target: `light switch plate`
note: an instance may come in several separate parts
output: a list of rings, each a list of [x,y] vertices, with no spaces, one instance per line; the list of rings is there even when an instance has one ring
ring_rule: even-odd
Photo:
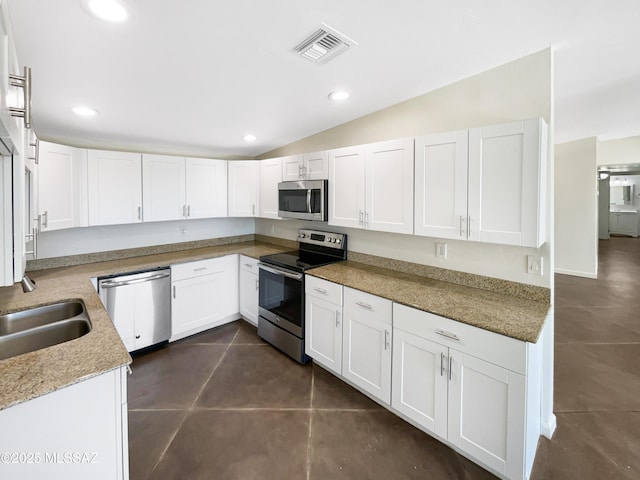
[[[538,255],[527,255],[527,271],[529,274],[543,276],[543,258]]]
[[[445,243],[436,243],[436,258],[440,258],[445,259],[447,258],[447,244]]]

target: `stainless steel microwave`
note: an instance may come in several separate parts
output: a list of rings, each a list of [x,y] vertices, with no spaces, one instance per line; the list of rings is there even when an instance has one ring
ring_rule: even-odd
[[[303,180],[301,181],[294,181],[280,182],[278,185],[278,204],[279,206],[278,215],[283,218],[291,218],[307,220],[327,221],[328,217],[328,180]]]

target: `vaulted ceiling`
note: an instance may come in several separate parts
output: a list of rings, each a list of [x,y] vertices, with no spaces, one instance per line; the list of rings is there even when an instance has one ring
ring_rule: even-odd
[[[253,156],[551,46],[555,52],[556,143],[596,135],[613,138],[640,134],[640,3],[636,0],[522,0],[459,0],[440,2],[432,0],[327,0],[319,3],[296,0],[207,0],[122,0],[133,16],[124,23],[106,23],[91,16],[80,0],[8,0],[19,59],[33,68],[33,109],[35,130],[40,136],[61,140],[70,139],[96,145],[134,146],[213,156]],[[358,44],[320,66],[290,52],[323,22]],[[71,108],[82,104],[99,110],[99,115],[85,119],[72,114]],[[350,98],[340,103],[328,101],[327,94],[340,88],[349,91]],[[242,136],[252,132],[258,139],[248,144]]]

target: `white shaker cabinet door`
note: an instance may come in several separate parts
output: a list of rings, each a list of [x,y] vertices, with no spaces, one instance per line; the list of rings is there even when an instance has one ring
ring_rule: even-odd
[[[466,239],[467,203],[468,134],[468,130],[464,130],[420,137],[416,138],[415,149],[415,234],[443,238]]]
[[[447,439],[448,364],[448,348],[442,345],[398,329],[394,329],[393,336],[393,362],[392,407],[399,411],[416,422],[424,428],[443,438]]]
[[[141,154],[125,152],[88,150],[88,185],[89,225],[101,225],[138,223],[142,222],[142,203]]]
[[[260,165],[259,198],[259,216],[263,218],[278,218],[278,183],[282,181],[282,158],[273,159],[261,160]]]
[[[239,291],[240,313],[244,318],[257,327],[258,321],[259,286],[258,274],[243,270],[241,267],[239,274],[240,278]]]
[[[413,191],[414,143],[413,139],[405,139],[378,143],[365,146],[366,169],[365,204],[365,228],[378,231],[413,234],[413,204],[414,198]]]
[[[365,200],[365,156],[364,147],[357,146],[331,150],[329,154],[329,180],[328,185],[329,193],[328,206],[329,210],[328,221],[329,225],[360,228],[364,228]]]
[[[83,223],[81,219],[81,197],[82,187],[87,178],[82,178],[81,151],[73,147],[41,141],[39,145],[38,186],[38,214],[40,219],[39,226],[43,232],[86,225],[86,215]]]
[[[143,172],[143,215],[144,221],[157,221],[178,220],[185,217],[185,157],[178,157],[149,154],[143,154],[142,158]]]
[[[221,217],[227,216],[227,162],[223,160],[192,158],[186,158],[186,216],[191,219]]]
[[[328,161],[328,151],[322,151],[320,152],[308,153],[303,155],[303,163],[305,178],[309,180],[319,180],[328,179],[329,172]]]
[[[524,376],[475,357],[450,349],[451,379],[449,385],[448,439],[454,445],[508,478],[522,478],[524,469],[525,410],[526,393]]]
[[[230,161],[228,165],[228,217],[255,217],[258,213],[258,208],[259,168],[260,164],[259,161]]]
[[[294,155],[285,157],[281,158],[282,164],[282,181],[298,181],[305,178],[304,171],[304,164],[302,155]]]
[[[307,295],[305,305],[305,352],[317,363],[339,375],[342,373],[342,349],[343,341],[342,318],[342,307],[311,295]]]
[[[541,118],[470,129],[469,134],[468,239],[486,242],[533,247],[538,247],[546,240],[545,231],[547,127]]]

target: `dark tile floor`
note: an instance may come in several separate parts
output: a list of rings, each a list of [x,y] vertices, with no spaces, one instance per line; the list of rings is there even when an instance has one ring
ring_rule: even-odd
[[[255,328],[243,321],[238,321],[136,357],[129,383],[130,480],[155,479],[424,479],[435,480],[496,478],[424,433],[407,424],[319,367],[298,365],[258,338]],[[640,274],[640,239],[616,238],[601,243],[599,280],[556,275],[555,408],[558,424],[553,440],[541,438],[531,479],[640,479],[640,317],[640,295],[634,294]]]

